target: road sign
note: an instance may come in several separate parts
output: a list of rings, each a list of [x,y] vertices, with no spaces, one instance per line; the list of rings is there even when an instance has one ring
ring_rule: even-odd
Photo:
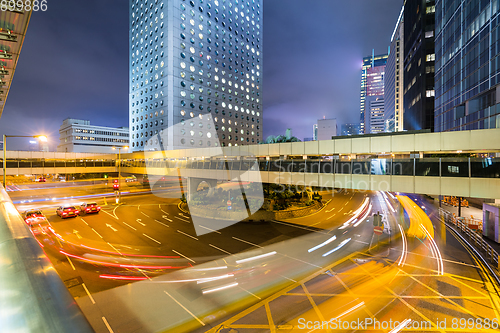
[[[232,203],[231,200],[228,200],[227,203],[228,206],[231,206]]]
[[[377,211],[377,214],[374,214],[373,217],[373,225],[376,226],[380,226],[382,221],[382,217]]]
[[[375,226],[374,229],[374,233],[377,235],[382,235],[383,233],[383,228],[379,226]]]
[[[230,206],[228,206],[227,209],[230,210],[233,208]]]

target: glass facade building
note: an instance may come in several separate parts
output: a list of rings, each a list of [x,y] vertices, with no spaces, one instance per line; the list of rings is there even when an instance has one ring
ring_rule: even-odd
[[[404,43],[403,35],[404,29],[403,20],[404,6],[401,11],[391,38],[391,43],[390,50],[387,62],[384,80],[384,127],[385,132],[403,131],[403,119],[404,115],[403,104],[403,83],[402,70],[404,59],[402,50]]]
[[[403,18],[404,22],[404,95],[403,99],[404,109],[404,113],[403,126],[404,130],[411,130],[434,129],[434,69],[435,63],[434,40],[435,6],[435,0],[414,0],[412,1],[405,1]]]
[[[500,128],[500,105],[498,105],[500,94],[500,27],[499,0],[472,0],[450,1],[436,0],[436,66],[435,85],[436,89],[435,104],[435,131],[451,131],[496,128]]]
[[[259,143],[262,139],[262,45],[262,0],[130,0],[130,56],[129,60],[130,70],[129,112],[130,144],[132,151],[156,149],[160,147],[165,150],[197,147],[242,145]]]
[[[367,115],[365,113],[365,103],[367,95],[367,78],[368,70],[375,67],[381,66],[385,66],[387,62],[388,54],[384,54],[375,56],[372,50],[372,55],[367,57],[363,58],[362,70],[361,75],[360,103],[360,119],[361,133],[365,133],[365,124]]]

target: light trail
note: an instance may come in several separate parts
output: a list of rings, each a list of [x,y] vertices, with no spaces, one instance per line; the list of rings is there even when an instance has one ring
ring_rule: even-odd
[[[401,331],[402,329],[406,328],[408,324],[413,320],[410,319],[406,319],[397,326],[392,330],[388,333],[397,333]]]
[[[335,318],[336,319],[338,319],[354,311],[365,304],[363,300],[362,302],[358,304],[347,310]]]
[[[206,294],[218,291],[227,289],[233,287],[237,286],[239,284],[236,282],[228,285],[227,285],[211,289],[203,290],[202,294]]]
[[[429,240],[431,243],[431,250],[434,249],[433,251],[437,261],[438,267],[438,275],[444,275],[444,273],[443,260],[441,254],[437,245],[434,239],[423,225],[419,225],[427,235]]]
[[[406,236],[403,229],[399,223],[398,226],[400,230],[402,236],[402,240],[403,246],[402,254],[398,263],[398,266],[404,266],[406,260],[407,254],[407,241]]]
[[[326,245],[335,240],[336,240],[336,236],[334,236],[330,238],[324,242],[309,249],[308,252],[310,253]]]
[[[246,262],[247,262],[264,258],[277,254],[277,253],[278,252],[274,251],[272,252],[271,252],[264,254],[253,257],[248,258],[240,260],[237,260],[236,263],[239,264]]]
[[[341,248],[351,240],[351,238],[349,238],[345,240],[340,243],[337,247],[330,251],[329,251],[326,253],[322,255],[324,257],[340,249]]]

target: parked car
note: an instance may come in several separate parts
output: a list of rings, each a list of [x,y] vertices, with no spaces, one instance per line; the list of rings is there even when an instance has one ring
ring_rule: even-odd
[[[73,206],[59,206],[56,211],[57,215],[63,218],[71,217],[75,217],[79,215],[80,211],[76,208]]]
[[[41,211],[42,210],[38,210],[32,209],[34,210],[29,210],[24,212],[23,216],[24,220],[27,224],[31,226],[35,224],[47,221],[46,217],[45,217]]]
[[[99,213],[99,212],[101,208],[96,202],[92,202],[90,203],[82,203],[80,206],[80,212],[83,213],[89,214],[90,213]]]
[[[35,182],[46,182],[46,178],[44,177],[40,177],[36,179],[35,178]]]

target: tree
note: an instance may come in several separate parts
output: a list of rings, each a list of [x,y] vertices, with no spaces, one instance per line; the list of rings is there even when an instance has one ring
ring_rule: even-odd
[[[300,142],[301,140],[294,136],[292,136],[289,138],[283,135],[274,136],[270,135],[272,136],[268,136],[264,143],[268,144],[275,143],[295,142]]]

